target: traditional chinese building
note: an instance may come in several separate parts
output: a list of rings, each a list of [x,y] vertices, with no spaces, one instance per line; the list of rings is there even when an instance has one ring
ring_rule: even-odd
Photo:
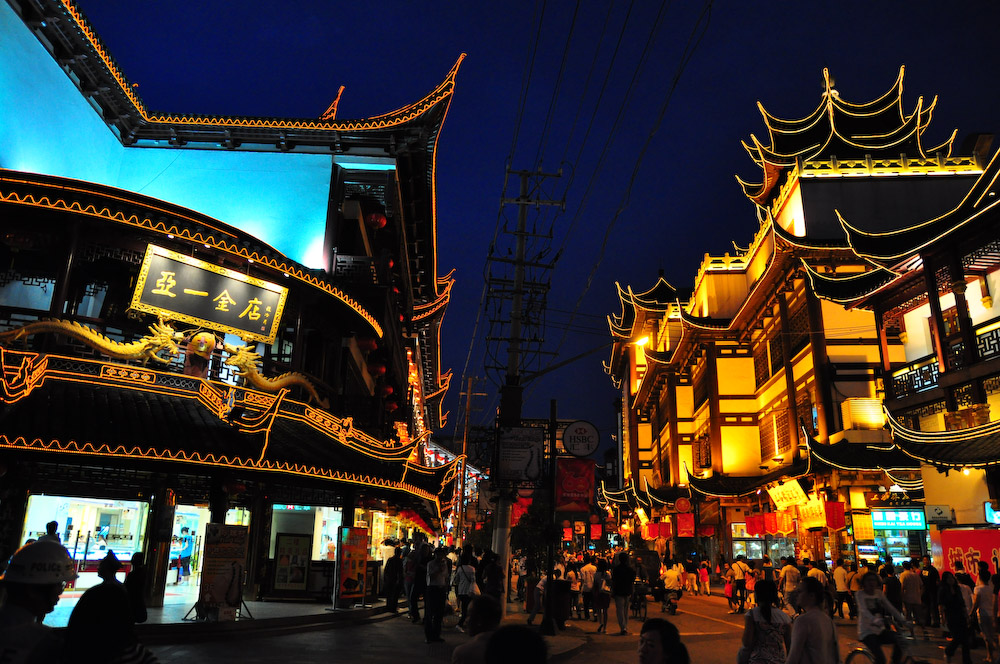
[[[249,525],[247,584],[263,595],[330,596],[340,526],[366,527],[370,557],[380,557],[383,538],[433,532],[440,527],[441,493],[451,489],[459,460],[429,460],[425,442],[447,419],[440,406],[451,375],[440,370],[440,328],[453,280],[439,269],[436,247],[435,148],[453,93],[459,62],[424,99],[371,119],[338,119],[339,93],[320,118],[223,117],[150,111],[73,1],[12,0],[0,4],[0,207],[3,223],[0,249],[0,560],[55,518],[64,543],[82,561],[104,546],[126,561],[133,552],[145,552],[154,572],[153,602],[162,601],[181,527],[200,539],[207,522]],[[275,555],[284,534],[297,537],[296,559],[312,561],[302,574]]]
[[[996,433],[1000,416],[997,406],[1000,395],[1000,305],[992,297],[998,286],[1000,216],[997,212],[997,179],[1000,161],[995,153],[975,180],[964,179],[964,189],[949,198],[949,206],[886,219],[873,230],[865,221],[841,213],[842,240],[865,263],[861,271],[845,272],[820,263],[808,263],[809,275],[818,295],[851,308],[873,312],[882,349],[895,342],[903,348],[902,356],[883,352],[880,358],[886,408],[895,445],[920,463],[928,503],[939,526],[995,526],[998,522],[992,501],[998,494]],[[976,158],[990,148],[991,135],[978,138]],[[942,532],[944,550],[949,548],[948,538],[960,533]],[[982,548],[979,544],[955,544],[953,548]]]
[[[822,271],[845,277],[841,287],[887,274],[869,272],[869,259],[845,240],[841,217],[872,234],[887,232],[908,220],[935,218],[947,212],[984,170],[979,153],[952,155],[956,132],[933,144],[925,139],[936,100],[907,111],[903,103],[903,69],[893,86],[879,98],[861,105],[844,100],[828,78],[817,110],[799,120],[779,119],[761,108],[769,136],[766,144],[753,136],[744,146],[761,172],[757,183],[739,180],[746,196],[756,204],[759,227],[748,247],[717,257],[705,255],[691,292],[679,292],[662,279],[644,293],[619,286],[622,313],[608,320],[616,341],[607,370],[622,391],[626,477],[653,494],[671,487],[688,487],[698,509],[695,538],[678,542],[676,527],[671,532],[675,548],[708,552],[717,544],[725,557],[798,554],[830,558],[894,554],[898,559],[928,549],[918,460],[894,446],[882,414],[882,372],[906,363],[908,341],[876,324],[882,313],[844,305],[845,299],[820,298],[810,278]],[[676,520],[669,505],[653,512]]]

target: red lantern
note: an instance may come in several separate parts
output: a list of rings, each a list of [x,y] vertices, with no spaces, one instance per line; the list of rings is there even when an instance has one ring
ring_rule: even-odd
[[[394,388],[390,385],[383,385],[381,388],[381,394],[383,397],[387,397],[393,394]]]
[[[369,373],[375,376],[383,376],[386,372],[386,368],[385,364],[381,363],[374,363],[368,365]]]
[[[394,401],[389,401],[385,403],[385,410],[390,413],[396,411],[399,407],[398,403]]]
[[[376,340],[371,338],[366,338],[362,339],[358,339],[357,342],[359,349],[366,352],[370,352],[376,350],[378,347]]]
[[[385,227],[387,223],[386,216],[381,212],[373,212],[367,215],[366,221],[368,225],[377,230]]]

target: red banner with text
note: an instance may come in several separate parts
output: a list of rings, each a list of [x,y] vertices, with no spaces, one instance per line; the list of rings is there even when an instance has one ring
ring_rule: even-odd
[[[678,537],[695,537],[695,521],[693,513],[681,513],[676,515],[677,519],[677,533]]]
[[[591,459],[559,458],[557,462],[555,511],[589,512],[593,497],[595,477],[594,471],[595,467],[594,463]]]

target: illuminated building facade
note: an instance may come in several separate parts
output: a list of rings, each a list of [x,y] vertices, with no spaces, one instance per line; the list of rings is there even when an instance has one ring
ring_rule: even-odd
[[[797,120],[779,119],[761,108],[768,132],[768,146],[753,137],[744,146],[762,173],[758,183],[739,182],[756,207],[759,228],[749,246],[720,257],[704,256],[692,290],[678,291],[661,278],[645,292],[619,286],[622,313],[608,318],[615,343],[607,370],[622,392],[627,487],[673,528],[666,528],[675,551],[708,553],[715,544],[726,557],[797,554],[818,557],[873,557],[877,552],[907,555],[926,549],[926,530],[872,528],[872,518],[881,526],[882,508],[923,510],[920,463],[905,446],[895,447],[882,413],[883,375],[891,368],[908,367],[915,338],[909,340],[879,324],[885,312],[845,306],[848,300],[833,298],[815,284],[819,275],[839,276],[841,289],[871,283],[870,260],[845,238],[841,218],[876,236],[913,221],[941,216],[975,184],[983,170],[981,154],[952,155],[955,133],[930,148],[924,136],[935,104],[919,100],[912,112],[903,107],[903,69],[893,86],[880,98],[859,105],[843,100],[827,75],[822,101],[811,115]],[[672,503],[678,487],[688,488],[695,503],[694,538],[680,541]]]
[[[445,425],[441,404],[451,375],[440,370],[440,328],[453,280],[439,273],[436,251],[435,149],[461,60],[425,98],[398,110],[363,120],[338,120],[337,101],[318,119],[218,117],[150,112],[73,1],[12,0],[0,8],[0,212],[2,216],[0,302],[0,559],[55,518],[67,548],[84,552],[100,538],[122,558],[143,550],[154,571],[153,601],[161,601],[179,525],[198,535],[208,521],[249,524],[248,578],[260,595],[274,589],[275,534],[292,531],[312,537],[312,562],[334,560],[339,526],[365,525],[376,557],[383,537],[440,528],[441,493],[452,486],[458,460],[430,464],[425,449],[431,432]],[[321,591],[324,571],[316,564],[300,595]]]

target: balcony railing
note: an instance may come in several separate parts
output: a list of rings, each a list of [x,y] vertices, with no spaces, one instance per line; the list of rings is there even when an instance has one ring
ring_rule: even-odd
[[[892,388],[894,397],[898,399],[936,387],[938,383],[939,373],[937,359],[932,355],[920,359],[892,373]]]

